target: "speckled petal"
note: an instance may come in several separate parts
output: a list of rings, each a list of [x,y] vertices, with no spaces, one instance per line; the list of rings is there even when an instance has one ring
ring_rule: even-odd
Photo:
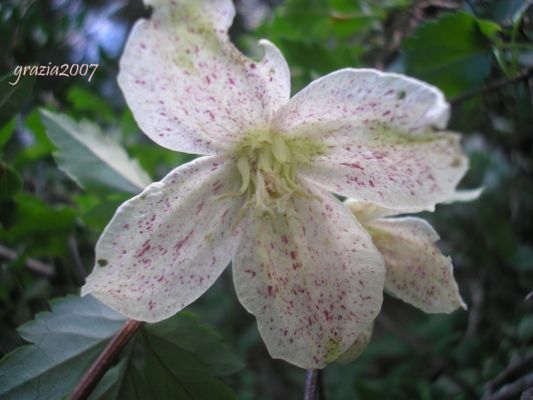
[[[260,41],[266,53],[262,61],[256,62],[243,56],[230,42],[228,31],[235,14],[233,3],[229,0],[177,0],[173,1],[151,1],[154,8],[151,18],[137,23],[131,33],[120,62],[119,84],[139,126],[150,138],[162,146],[179,151],[200,154],[217,154],[230,148],[242,139],[244,133],[267,127],[273,113],[283,104],[287,103],[290,93],[290,79],[287,64],[278,49],[270,42]]]
[[[453,269],[450,257],[444,256],[435,244],[439,237],[432,227],[424,220],[412,217],[384,219],[375,220],[368,224],[374,243],[383,255],[387,272],[385,286],[386,290],[403,300],[428,313],[449,313],[460,307],[467,308],[459,293],[458,286],[453,276]]]
[[[171,316],[192,302],[208,289],[228,264],[234,255],[239,236],[235,226],[242,203],[241,197],[220,195],[238,190],[239,185],[238,172],[233,162],[210,156],[197,159],[172,171],[160,182],[153,183],[139,195],[126,202],[119,208],[97,243],[94,269],[82,290],[82,295],[90,293],[112,308],[133,319],[154,322]]]
[[[399,209],[432,209],[436,203],[446,200],[452,194],[467,168],[467,160],[460,149],[458,136],[448,133],[434,133],[435,128],[444,128],[448,118],[449,108],[440,91],[434,87],[405,76],[364,69],[360,70],[344,69],[333,73],[315,81],[296,95],[279,111],[274,120],[274,128],[294,141],[301,140],[321,145],[321,150],[307,160],[303,160],[299,168],[300,172],[331,191],[349,197],[370,201],[384,207]]]
[[[381,308],[384,279],[384,269],[382,257],[373,245],[370,237],[342,204],[330,194],[318,188],[311,188],[308,196],[297,196],[292,201],[292,210],[286,215],[254,218],[250,216],[243,230],[242,241],[234,260],[234,280],[237,293],[241,302],[247,310],[256,316],[262,337],[272,357],[283,359],[302,368],[322,368],[336,359],[349,348],[375,317]]]

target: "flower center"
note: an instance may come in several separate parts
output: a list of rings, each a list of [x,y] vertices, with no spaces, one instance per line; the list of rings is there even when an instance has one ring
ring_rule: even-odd
[[[259,211],[270,214],[274,212],[287,212],[287,202],[293,193],[300,190],[295,180],[296,155],[291,146],[281,135],[268,132],[261,132],[249,135],[243,144],[239,147],[237,165],[242,181],[240,194],[246,194],[250,203],[254,205]]]

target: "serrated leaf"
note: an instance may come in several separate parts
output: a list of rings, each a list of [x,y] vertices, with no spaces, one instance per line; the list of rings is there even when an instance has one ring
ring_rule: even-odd
[[[124,358],[115,366],[109,370],[91,395],[90,399],[99,400],[124,399],[128,400],[153,398],[158,399],[236,399],[235,395],[228,386],[213,376],[235,372],[242,365],[221,341],[218,335],[198,322],[197,318],[187,312],[183,312],[162,322],[150,325],[145,324],[124,352]],[[82,297],[70,296],[51,302],[51,311],[37,314],[36,319],[18,328],[20,336],[31,344],[17,349],[0,360],[0,399],[60,399],[69,394],[113,335],[125,323],[125,318],[90,296]]]
[[[51,302],[51,311],[37,314],[36,319],[20,327],[19,332],[23,339],[33,344],[18,348],[0,361],[0,396],[3,400],[16,399],[59,399],[69,393],[104,347],[106,343],[124,322],[124,317],[91,297],[68,296],[68,297]]]
[[[49,136],[58,149],[53,155],[60,168],[83,188],[88,189],[98,189],[102,187],[132,193],[138,193],[152,182],[146,172],[142,169],[137,161],[130,158],[120,144],[110,137],[105,135],[98,126],[87,121],[76,122],[67,116],[41,109],[41,115]]]
[[[436,85],[450,97],[456,96],[462,92],[482,85],[490,71],[492,55],[492,48],[490,42],[482,31],[494,33],[494,24],[487,21],[480,20],[469,14],[460,12],[446,15],[434,22],[427,22],[416,29],[413,34],[404,41],[403,46],[407,73]]]

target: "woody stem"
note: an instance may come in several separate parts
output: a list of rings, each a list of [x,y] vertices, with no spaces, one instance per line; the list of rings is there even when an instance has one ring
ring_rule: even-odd
[[[135,333],[139,330],[143,323],[142,322],[129,319],[125,323],[115,335],[89,369],[80,381],[69,397],[69,400],[80,400],[87,399],[100,380],[116,358],[133,337]]]

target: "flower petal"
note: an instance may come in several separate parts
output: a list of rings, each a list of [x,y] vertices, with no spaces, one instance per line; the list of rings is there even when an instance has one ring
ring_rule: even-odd
[[[350,363],[360,356],[363,351],[365,350],[369,343],[372,336],[374,324],[372,323],[360,334],[350,348],[335,361],[342,364],[346,364]]]
[[[220,196],[228,192],[235,192],[239,187],[238,172],[233,162],[222,160],[218,157],[202,157],[173,170],[161,182],[153,183],[139,195],[126,202],[120,207],[96,245],[96,264],[85,285],[82,289],[82,295],[91,293],[106,304],[130,318],[152,322],[167,318],[187,306],[209,288],[233,257],[238,239],[238,232],[234,228],[243,199],[239,197]]]
[[[132,31],[120,62],[119,84],[139,126],[152,140],[165,147],[179,151],[201,154],[217,154],[239,142],[246,131],[262,129],[267,126],[273,113],[283,104],[287,102],[290,94],[290,79],[287,64],[278,49],[268,41],[260,42],[265,50],[265,56],[259,64],[243,56],[230,42],[228,30],[235,14],[233,3],[229,0],[177,0],[173,1],[151,1],[155,8],[150,19],[139,21]]]
[[[435,244],[439,237],[432,227],[424,220],[412,217],[383,219],[373,221],[367,225],[375,244],[384,257],[387,271],[385,285],[386,290],[403,300],[428,313],[449,313],[460,307],[467,308],[459,293],[457,284],[453,276],[453,269],[450,257],[444,256]]]
[[[281,358],[302,368],[322,368],[346,351],[373,320],[381,308],[384,276],[383,260],[373,245],[371,239],[345,207],[330,194],[318,188],[311,188],[309,197],[299,195],[292,199],[291,209],[287,214],[268,217],[251,216],[243,231],[241,244],[234,260],[234,280],[237,293],[241,302],[247,310],[256,316],[261,334],[272,357]]]
[[[432,132],[434,127],[443,128],[448,120],[449,108],[440,90],[416,80],[399,75],[370,70],[358,70],[346,69],[335,72],[315,81],[292,98],[277,114],[274,121],[274,129],[295,141],[309,141],[321,144],[321,149],[298,167],[300,172],[333,192],[360,200],[371,201],[383,207],[407,209],[432,209],[436,203],[445,200],[453,191],[467,169],[467,161],[460,149],[458,135]]]

